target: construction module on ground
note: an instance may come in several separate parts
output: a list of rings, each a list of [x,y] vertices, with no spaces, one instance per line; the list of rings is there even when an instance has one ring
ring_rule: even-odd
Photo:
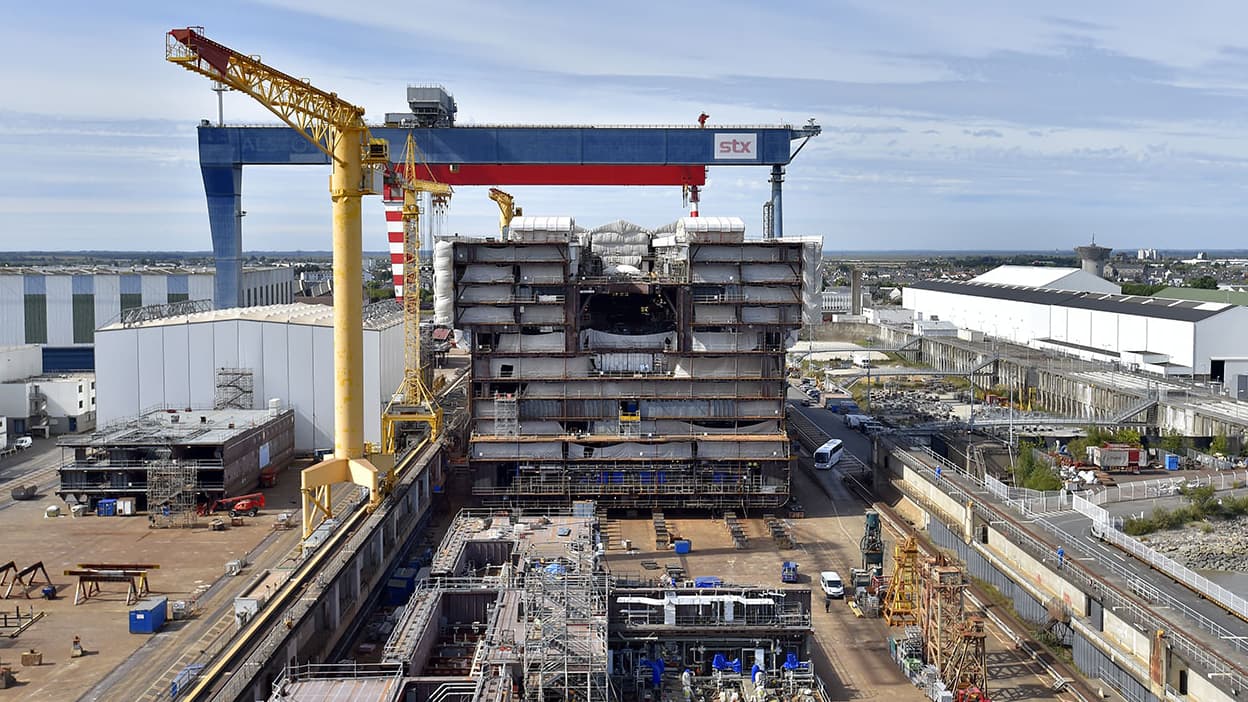
[[[818,311],[819,244],[799,239],[746,240],[740,218],[686,218],[652,232],[623,220],[587,231],[566,217],[522,217],[499,239],[447,238],[435,246],[435,307],[440,322],[454,325],[473,354],[468,462],[474,476],[473,493],[487,505],[540,506],[592,499],[604,509],[698,508],[715,510],[776,508],[788,501],[792,458],[785,429],[786,351],[809,313]]]

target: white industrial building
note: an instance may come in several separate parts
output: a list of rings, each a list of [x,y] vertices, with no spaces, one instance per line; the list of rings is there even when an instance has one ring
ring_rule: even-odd
[[[1248,308],[1229,304],[1120,295],[1107,292],[1076,291],[984,282],[921,281],[904,288],[904,306],[915,311],[916,319],[951,322],[961,327],[1034,347],[1048,348],[1088,359],[1111,361],[1165,375],[1210,375],[1211,359],[1241,355],[1248,346]]]
[[[212,300],[215,270],[206,267],[145,266],[124,268],[96,266],[0,267],[0,345],[39,344],[66,346],[92,343],[95,329],[119,319],[123,310],[190,300]],[[288,267],[244,268],[242,304],[248,306],[292,302],[294,293],[294,271]]]
[[[249,409],[266,409],[268,400],[275,397],[295,412],[295,448],[303,452],[332,447],[334,404],[332,309],[326,305],[292,304],[211,311],[150,320],[131,326],[112,324],[97,330],[95,350],[99,390],[99,421],[101,425],[157,407],[200,409],[227,406]],[[404,346],[401,309],[391,300],[366,307],[364,326],[365,441],[381,443],[381,412],[402,380]]]
[[[1080,268],[1064,267],[1001,265],[974,278],[968,282],[986,284],[1007,285],[1077,292],[1121,293],[1121,286]]]
[[[47,437],[52,434],[74,433],[94,429],[96,413],[96,385],[93,373],[44,373],[41,349],[36,344],[0,347],[0,417],[5,417],[8,431],[12,436],[31,434]]]

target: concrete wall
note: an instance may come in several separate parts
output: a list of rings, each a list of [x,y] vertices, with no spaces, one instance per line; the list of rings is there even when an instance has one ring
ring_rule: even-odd
[[[5,382],[25,379],[42,374],[42,353],[39,346],[33,344],[25,345],[0,347],[0,382]]]
[[[8,417],[25,418],[29,416],[30,404],[29,398],[30,394],[29,387],[26,382],[14,382],[12,383],[0,383],[0,415]]]
[[[1110,611],[1104,611],[1103,616],[1103,632],[1105,636],[1118,644],[1120,652],[1128,654],[1148,669],[1151,648],[1151,639],[1147,633],[1141,632],[1125,621],[1115,615]]]
[[[1037,591],[1051,597],[1057,596],[1072,611],[1078,614],[1085,612],[1087,607],[1087,595],[1077,587],[1071,584],[1049,568],[1056,566],[1056,553],[1050,563],[1042,563],[1008,539],[1003,533],[990,526],[988,530],[988,541],[987,548],[1012,566],[1018,573],[1023,575]]]

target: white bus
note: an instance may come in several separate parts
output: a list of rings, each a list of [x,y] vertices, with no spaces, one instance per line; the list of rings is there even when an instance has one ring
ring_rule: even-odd
[[[833,438],[817,449],[814,453],[814,467],[819,470],[826,470],[837,464],[843,455],[843,444],[842,440]]]

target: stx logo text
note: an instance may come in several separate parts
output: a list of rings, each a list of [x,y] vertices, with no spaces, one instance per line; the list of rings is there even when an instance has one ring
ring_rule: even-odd
[[[758,135],[754,133],[715,133],[714,138],[714,147],[713,156],[714,160],[755,160],[759,157],[758,146]]]

